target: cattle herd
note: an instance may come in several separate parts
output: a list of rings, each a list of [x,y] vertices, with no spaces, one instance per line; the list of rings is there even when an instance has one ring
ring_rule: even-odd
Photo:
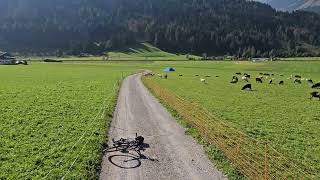
[[[250,78],[251,80],[251,76],[250,74],[237,72],[236,74],[232,76],[231,84],[237,84],[239,81],[240,78],[243,82],[247,82],[248,83],[243,86],[242,90],[252,90],[252,84],[249,83]],[[275,84],[275,83],[281,86],[285,84],[285,81],[283,80],[276,81],[275,75],[274,74],[264,73],[259,73],[259,76],[255,78],[255,82],[258,83],[262,83],[265,81],[266,81],[270,84]],[[303,81],[307,81],[305,82],[312,84],[311,88],[314,89],[319,89],[320,87],[320,82],[318,83],[314,83],[312,79],[303,78],[303,77],[299,75],[294,75],[296,76],[291,75],[291,76],[286,79],[290,82],[291,81],[295,84],[302,84]],[[313,91],[315,92],[310,93],[310,99],[317,98],[318,98],[320,102],[320,93],[317,91]],[[282,73],[278,76],[283,77]]]
[[[275,74],[265,73],[259,73],[259,76],[255,78],[255,82],[258,83],[262,84],[262,83],[266,82],[269,84],[276,84],[280,86],[286,85],[285,84],[285,80],[283,80],[283,74],[279,74],[280,80],[275,79]],[[240,82],[241,81],[246,83],[242,88],[241,90],[252,90],[252,84],[250,83],[251,75],[247,73],[236,72],[232,77],[231,84],[236,84]],[[287,82],[291,82],[295,84],[302,84],[303,81],[308,82],[306,83],[312,84],[311,88],[314,89],[319,89],[320,87],[320,82],[316,83],[314,83],[312,79],[304,78],[302,76],[298,75],[291,75],[291,76],[287,78]],[[310,95],[310,99],[317,98],[318,98],[320,102],[320,93],[317,91],[313,91]],[[207,80],[205,78],[208,78],[212,76],[208,75],[205,75],[204,78],[200,78],[200,82],[207,84]],[[168,79],[168,74],[162,75],[164,74],[158,74],[159,77],[163,79]],[[151,72],[150,72],[143,74],[146,76],[154,76],[155,74]],[[183,77],[183,75],[179,73],[179,77]],[[199,77],[198,73],[197,75],[196,73],[195,77]],[[220,76],[215,76],[218,77]]]

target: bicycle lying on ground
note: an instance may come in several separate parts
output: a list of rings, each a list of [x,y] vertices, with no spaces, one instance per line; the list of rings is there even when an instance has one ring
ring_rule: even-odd
[[[106,150],[107,154],[109,152],[121,151],[119,152],[127,152],[131,150],[137,151],[140,155],[140,150],[144,149],[143,148],[144,142],[144,137],[140,136],[137,135],[137,133],[136,132],[136,137],[134,139],[132,138],[126,138],[128,139],[121,138],[118,140],[116,140],[112,139],[113,145],[113,147],[107,148]]]
[[[141,151],[145,151],[148,147],[149,149],[149,144],[144,143],[144,137],[142,136],[138,136],[137,133],[135,138],[126,138],[128,139],[121,138],[117,140],[112,139],[112,147],[108,147],[104,152],[106,153],[119,152],[121,153],[114,153],[109,155],[108,158],[109,162],[115,166],[116,166],[123,169],[131,169],[140,167],[141,163],[141,160],[146,160],[158,162],[158,160],[157,159],[148,157],[142,154]]]

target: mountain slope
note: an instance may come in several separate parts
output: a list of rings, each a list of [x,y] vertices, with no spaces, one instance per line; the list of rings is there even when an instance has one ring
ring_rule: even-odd
[[[24,0],[0,0],[0,44],[0,48],[11,51],[15,51],[43,53],[52,53],[58,50],[70,54],[88,53],[97,54],[107,51],[113,51],[140,42],[149,42],[155,46],[169,52],[216,55],[231,54],[241,56],[263,56],[276,55],[285,56],[309,53],[298,48],[301,44],[307,44],[311,46],[320,46],[320,16],[312,13],[300,12],[289,13],[277,12],[269,6],[261,3],[243,0],[134,0],[53,0],[29,0],[27,4]]]
[[[305,9],[302,10],[304,10],[317,13],[320,14],[320,4],[319,6],[309,7]]]
[[[275,8],[279,10],[291,11],[296,10],[305,10],[309,11],[320,12],[318,9],[320,6],[320,1],[318,0],[257,0],[259,1],[270,5]]]
[[[297,2],[298,1],[300,0],[257,0],[257,1],[271,5],[274,8],[280,10],[285,10],[291,5]]]
[[[296,9],[305,9],[314,7],[319,6],[320,6],[320,1],[318,0],[302,0],[298,1],[289,8]]]

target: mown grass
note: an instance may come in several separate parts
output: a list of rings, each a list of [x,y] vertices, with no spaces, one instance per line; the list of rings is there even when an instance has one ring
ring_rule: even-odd
[[[125,48],[119,51],[115,51],[107,52],[108,55],[102,56],[77,57],[77,56],[55,57],[27,57],[27,59],[36,60],[48,59],[52,59],[66,61],[105,61],[109,60],[114,61],[122,61],[120,60],[127,61],[151,61],[149,60],[155,61],[159,60],[163,61],[172,60],[188,60],[188,59],[187,56],[188,55],[170,53],[153,46],[151,44],[147,43],[142,43],[134,46]],[[190,58],[196,59],[200,59],[200,57],[192,55],[188,56]]]
[[[65,64],[33,64],[29,66],[0,66],[0,120],[0,179],[59,179],[63,177],[67,179],[97,179],[97,169],[100,165],[103,145],[106,141],[107,128],[112,116],[118,87],[118,81],[124,76],[135,71],[136,67],[123,65]]]
[[[108,52],[110,60],[188,60],[186,55],[169,53],[162,50],[147,43],[143,43],[135,47],[128,48],[119,52]],[[200,57],[190,55],[189,57],[195,58],[196,59]]]
[[[320,104],[317,100],[310,101],[308,98],[311,91],[309,84],[295,85],[286,78],[291,74],[300,74],[319,82],[320,62],[272,62],[262,63],[240,62],[152,62],[154,63],[80,64],[68,63],[56,64],[46,64],[36,63],[29,66],[0,66],[0,120],[0,179],[53,179],[62,178],[65,174],[67,179],[88,179],[97,177],[96,170],[100,163],[103,145],[106,141],[106,130],[110,121],[117,90],[116,84],[121,77],[140,69],[152,69],[156,72],[163,74],[162,69],[166,66],[172,66],[176,68],[177,72],[169,74],[169,80],[156,79],[161,85],[168,88],[188,100],[200,103],[218,117],[252,137],[262,141],[270,141],[272,146],[289,158],[310,167],[314,172],[319,174],[320,147],[317,135],[320,131],[319,120],[319,110]],[[252,82],[255,91],[241,93],[240,89],[244,83],[233,85],[229,83],[234,72],[247,72],[255,77],[260,72],[267,72],[276,74],[276,81],[284,79],[286,83],[283,87]],[[237,173],[214,147],[206,146],[209,157],[215,162],[220,161],[220,165],[230,173],[232,178],[237,179]],[[207,79],[208,84],[201,83],[199,79],[206,75],[212,75]],[[201,141],[194,128],[187,131]],[[284,74],[283,79],[279,74]]]
[[[162,66],[170,65],[176,68],[176,72],[170,74],[167,80],[156,78],[160,84],[186,99],[201,104],[218,117],[233,126],[244,132],[251,137],[263,142],[268,141],[270,145],[287,157],[293,163],[306,167],[313,175],[320,175],[320,168],[319,164],[320,158],[320,138],[317,136],[320,132],[320,102],[316,100],[309,100],[309,94],[312,90],[307,82],[303,82],[301,85],[293,84],[293,80],[286,79],[292,74],[299,74],[306,78],[311,78],[316,82],[320,82],[320,62],[268,62],[262,63],[240,62],[192,62],[188,63],[168,63]],[[254,91],[240,91],[244,83],[242,82],[236,85],[230,84],[231,78],[235,72],[246,72],[250,74],[254,77],[258,76],[260,72],[271,73],[275,74],[275,82],[285,80],[285,86],[280,86],[275,84],[269,85],[268,83],[258,84],[251,80]],[[207,79],[208,84],[204,84],[200,82],[200,78],[207,75],[211,75]],[[160,68],[154,67],[153,70],[158,73],[162,73]],[[200,77],[194,77],[197,73]],[[184,75],[181,77],[177,76],[180,74]],[[285,75],[283,77],[279,76],[281,74]]]

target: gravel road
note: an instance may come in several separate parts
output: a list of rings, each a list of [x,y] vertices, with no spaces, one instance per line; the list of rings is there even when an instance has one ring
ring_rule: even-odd
[[[120,152],[114,152],[106,153],[103,158],[101,174],[99,179],[108,180],[143,180],[141,179],[150,180],[163,179],[182,180],[197,179],[202,180],[211,179],[209,180],[227,179],[224,175],[216,169],[206,156],[204,150],[201,145],[198,145],[192,137],[185,135],[185,129],[181,127],[164,107],[149,92],[144,86],[141,80],[141,75],[137,74],[125,79],[121,88],[116,109],[109,133],[109,140],[114,139],[133,137],[134,139],[136,133],[145,137],[145,150],[140,152],[144,155],[141,157],[135,152],[124,153]],[[110,147],[112,142],[108,142]]]

